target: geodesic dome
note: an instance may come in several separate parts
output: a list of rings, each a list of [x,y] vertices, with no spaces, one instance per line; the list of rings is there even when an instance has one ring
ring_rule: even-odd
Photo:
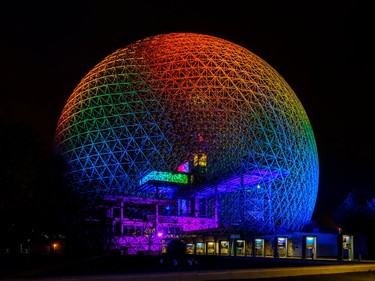
[[[186,178],[184,184],[188,184],[202,197],[219,199],[219,213],[221,224],[244,224],[260,232],[270,232],[276,228],[299,230],[311,219],[318,191],[318,156],[313,131],[307,115],[295,93],[283,78],[266,62],[245,48],[222,39],[205,35],[189,33],[170,33],[145,38],[117,50],[102,60],[82,79],[69,98],[61,114],[56,131],[55,142],[57,150],[69,164],[69,173],[76,187],[83,192],[101,194],[116,194],[143,198],[155,196],[155,192],[148,192],[144,186],[167,175],[176,177],[186,174],[195,176]],[[168,196],[172,198],[183,191],[190,192],[186,187],[174,188]]]

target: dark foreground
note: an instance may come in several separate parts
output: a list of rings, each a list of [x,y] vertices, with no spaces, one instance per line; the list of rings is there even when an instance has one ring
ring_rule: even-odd
[[[375,281],[375,261],[339,261],[332,259],[305,260],[288,258],[263,258],[241,257],[199,256],[184,257],[176,262],[167,256],[121,256],[103,255],[92,257],[82,257],[73,259],[61,256],[44,256],[34,257],[30,256],[12,257],[1,257],[0,262],[0,280],[64,280],[69,279],[82,280],[165,280],[263,280],[283,281],[288,280],[315,281]]]

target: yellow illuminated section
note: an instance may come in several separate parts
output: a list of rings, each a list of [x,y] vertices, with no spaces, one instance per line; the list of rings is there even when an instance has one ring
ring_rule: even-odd
[[[194,157],[194,167],[198,166],[207,167],[207,155],[204,153],[198,153],[200,154],[195,154]]]

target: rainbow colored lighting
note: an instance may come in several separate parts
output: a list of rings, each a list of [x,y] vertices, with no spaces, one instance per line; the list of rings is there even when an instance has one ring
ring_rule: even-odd
[[[172,33],[148,37],[121,48],[104,58],[81,80],[69,98],[58,121],[55,138],[56,150],[67,161],[69,168],[68,175],[78,190],[92,194],[119,194],[130,198],[157,197],[156,188],[150,179],[165,180],[163,190],[171,190],[168,198],[196,196],[196,202],[202,200],[202,212],[213,215],[214,201],[219,199],[218,220],[222,226],[241,225],[256,233],[273,233],[277,228],[296,232],[311,220],[318,192],[319,169],[317,148],[312,128],[307,115],[296,94],[278,72],[262,59],[247,49],[226,40],[206,35],[190,33]],[[183,172],[190,168],[194,178],[193,189],[168,187],[168,183],[187,181],[182,177],[169,182],[168,177],[177,172]],[[165,171],[160,177],[155,171]],[[191,162],[189,167],[180,164]]]

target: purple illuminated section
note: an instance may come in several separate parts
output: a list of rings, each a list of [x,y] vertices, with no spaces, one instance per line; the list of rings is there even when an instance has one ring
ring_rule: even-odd
[[[183,173],[188,173],[190,172],[189,161],[188,161],[184,163],[177,168],[177,171]]]

